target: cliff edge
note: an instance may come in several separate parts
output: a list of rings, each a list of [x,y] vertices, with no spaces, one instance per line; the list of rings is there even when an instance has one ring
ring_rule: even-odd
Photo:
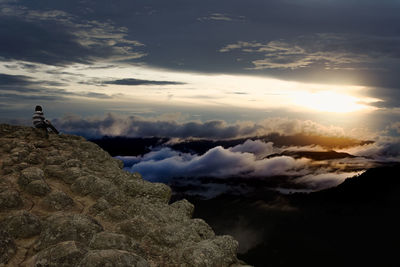
[[[138,174],[133,174],[122,170],[122,162],[113,158],[95,144],[73,135],[51,135],[47,140],[40,130],[29,127],[15,126],[0,124],[0,266],[181,266],[201,267],[205,266],[232,267],[245,266],[238,260],[236,254],[239,243],[230,236],[216,236],[211,228],[204,220],[191,218],[195,206],[183,199],[168,205],[172,190],[164,184],[147,182]]]

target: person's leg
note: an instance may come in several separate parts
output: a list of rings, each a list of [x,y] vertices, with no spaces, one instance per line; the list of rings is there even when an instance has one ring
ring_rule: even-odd
[[[47,127],[51,129],[55,134],[59,134],[59,131],[52,125],[50,121],[47,121]]]

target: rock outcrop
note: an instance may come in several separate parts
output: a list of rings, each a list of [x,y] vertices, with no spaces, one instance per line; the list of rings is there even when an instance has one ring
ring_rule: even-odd
[[[236,257],[238,243],[231,236],[216,236],[211,228],[204,220],[191,218],[195,206],[184,200],[169,204],[172,190],[164,184],[147,182],[138,174],[133,174],[122,170],[122,162],[113,158],[95,144],[73,135],[50,135],[48,139],[36,128],[0,124],[0,266],[181,266],[217,266],[244,266]]]

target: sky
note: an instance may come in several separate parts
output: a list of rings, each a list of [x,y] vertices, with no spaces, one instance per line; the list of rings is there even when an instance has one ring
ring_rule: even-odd
[[[90,137],[95,126],[97,134],[141,136],[167,135],[171,137],[239,137],[255,133],[259,135],[273,131],[286,132],[307,132],[331,135],[344,135],[362,139],[383,136],[398,136],[400,132],[400,2],[395,0],[271,0],[267,1],[253,0],[189,0],[107,1],[103,0],[57,1],[0,0],[0,122],[29,124],[35,104],[42,104],[46,116],[65,132],[78,132]],[[153,131],[141,131],[144,125],[153,127]],[[172,126],[183,131],[170,131]],[[219,136],[216,132],[225,131],[224,135]],[[186,126],[193,130],[184,132]]]

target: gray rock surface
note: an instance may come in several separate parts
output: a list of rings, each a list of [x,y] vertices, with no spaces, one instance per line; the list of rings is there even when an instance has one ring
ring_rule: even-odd
[[[112,250],[92,250],[88,252],[78,266],[81,267],[98,267],[102,266],[111,267],[150,267],[147,261],[141,257],[133,253],[121,250],[116,250],[110,249]]]
[[[43,208],[53,211],[69,210],[68,209],[74,206],[74,202],[72,198],[68,195],[62,191],[56,191],[52,192],[45,197],[43,199],[40,203]]]
[[[95,234],[104,230],[102,226],[94,219],[86,215],[77,214],[73,214],[65,215],[61,213],[58,213],[53,215],[46,219],[44,223],[43,230],[40,235],[39,242],[39,248],[45,248],[51,245],[64,241],[76,241],[88,245],[90,241]]]
[[[123,165],[121,161],[113,158],[99,147],[79,136],[50,134],[48,140],[36,128],[0,124],[0,265],[10,263],[25,266],[174,266],[202,266],[235,267],[244,266],[236,257],[238,243],[230,236],[216,236],[211,228],[204,220],[191,218],[195,207],[185,199],[169,204],[172,191],[166,184],[146,182],[138,173],[130,173],[122,170]]]
[[[15,208],[21,207],[23,204],[22,200],[18,192],[14,190],[10,190],[10,191],[1,192],[0,195],[0,210],[10,209]]]
[[[31,194],[33,195],[40,196],[44,196],[51,191],[50,187],[42,180],[37,180],[30,182],[26,187],[26,191]]]
[[[55,245],[49,247],[39,252],[36,257],[34,266],[39,267],[45,266],[52,267],[63,267],[76,266],[82,259],[87,252],[87,248],[78,242],[72,241],[67,241],[65,242],[61,242]]]
[[[2,230],[0,230],[0,265],[8,263],[10,259],[14,256],[17,250],[17,248],[14,241],[10,235],[6,231]]]
[[[15,238],[28,238],[40,234],[41,230],[41,222],[39,218],[32,214],[24,210],[15,213],[7,217],[0,222],[1,229],[6,231]]]
[[[100,250],[109,249],[113,249],[129,251],[139,253],[137,254],[142,254],[141,249],[139,243],[134,240],[134,239],[122,234],[118,234],[110,232],[101,232],[96,234],[95,234],[90,242],[89,247],[92,249]]]

